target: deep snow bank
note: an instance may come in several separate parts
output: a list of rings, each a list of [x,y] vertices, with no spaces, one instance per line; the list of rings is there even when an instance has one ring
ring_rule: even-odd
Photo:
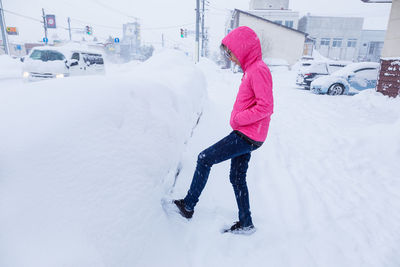
[[[97,266],[129,266],[136,261],[141,249],[141,240],[137,238],[139,232],[150,232],[149,218],[160,212],[159,198],[171,187],[173,173],[181,153],[201,110],[205,95],[205,80],[203,74],[181,53],[174,51],[163,51],[147,61],[121,73],[103,76],[79,77],[26,84],[17,83],[0,91],[0,158],[1,162],[0,183],[0,266]]]
[[[7,55],[0,55],[0,80],[5,79],[9,79],[20,78],[22,74],[22,63],[19,59],[15,59]]]

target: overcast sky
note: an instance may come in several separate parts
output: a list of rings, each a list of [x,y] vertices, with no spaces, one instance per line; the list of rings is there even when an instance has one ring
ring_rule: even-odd
[[[195,26],[195,0],[115,0],[111,1],[103,0],[3,0],[3,8],[8,11],[15,12],[39,20],[41,19],[41,9],[45,8],[46,14],[56,14],[57,26],[67,27],[67,17],[71,17],[71,27],[76,28],[82,28],[86,25],[92,25],[95,35],[102,37],[112,36],[117,37],[122,37],[122,24],[130,21],[134,21],[134,17],[138,17],[142,27],[142,40],[149,43],[161,42],[161,34],[164,33],[167,44],[181,43],[191,47],[190,38],[182,41],[178,31],[182,27],[194,30]],[[364,29],[386,29],[390,10],[390,4],[366,4],[358,0],[294,0],[290,2],[289,8],[300,13],[300,17],[309,13],[313,15],[340,16],[353,16],[365,18]],[[206,16],[206,26],[210,27],[211,48],[218,45],[224,33],[224,27],[228,12],[234,8],[248,10],[250,1],[244,0],[209,0]],[[37,41],[42,39],[44,34],[41,23],[6,12],[5,17],[7,26],[18,26],[20,36],[13,39],[23,41]],[[61,37],[67,38],[69,33],[64,29],[59,28],[55,30],[49,30],[49,36],[56,34]],[[11,42],[14,37],[10,36]]]

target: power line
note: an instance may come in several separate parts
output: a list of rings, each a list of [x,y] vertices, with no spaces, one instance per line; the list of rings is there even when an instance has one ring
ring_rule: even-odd
[[[100,24],[96,24],[91,22],[86,21],[71,17],[72,20],[79,22],[83,24],[93,25],[94,26],[103,28],[118,29],[119,29],[120,31],[121,27],[113,26],[109,26]]]
[[[13,11],[8,10],[4,10],[3,8],[3,11],[11,14],[17,16],[30,20],[37,22],[41,24],[43,24],[43,21],[32,17],[21,14]],[[62,26],[58,26],[58,28],[60,28],[68,30],[68,28]]]
[[[172,26],[157,27],[151,28],[142,28],[142,30],[156,30],[163,29],[178,28],[180,27],[193,25],[196,23],[186,23],[188,24],[183,24]]]
[[[3,11],[14,15],[17,16],[21,17],[34,21],[41,23],[44,23],[41,20],[31,17],[24,15],[8,10],[3,9]]]
[[[211,6],[207,0],[207,3],[206,3],[209,8],[210,6],[210,8],[215,10],[227,12],[229,11],[229,12],[233,10],[226,8],[222,8],[216,7],[212,5]]]
[[[98,0],[93,0],[91,1],[102,7],[108,10],[110,10],[114,12],[125,16],[131,18],[138,19],[137,17],[130,15],[127,13],[121,11],[115,8],[114,7],[103,3]]]

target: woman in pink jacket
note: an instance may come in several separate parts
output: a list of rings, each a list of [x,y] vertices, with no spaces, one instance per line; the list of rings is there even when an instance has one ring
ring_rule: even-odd
[[[246,174],[251,152],[259,148],[266,139],[273,108],[272,80],[270,70],[262,60],[262,55],[260,41],[255,32],[248,27],[243,26],[231,31],[222,41],[221,48],[229,59],[241,67],[244,72],[235,103],[231,114],[230,123],[233,130],[229,135],[200,153],[197,161],[197,165],[189,191],[184,199],[174,200],[174,204],[178,207],[180,214],[186,218],[191,218],[194,212],[194,208],[207,181],[212,165],[231,159],[230,180],[233,187],[239,212],[239,221],[233,224],[231,228],[225,230],[226,232],[241,233],[251,233],[255,231],[251,216],[248,191],[246,180]]]

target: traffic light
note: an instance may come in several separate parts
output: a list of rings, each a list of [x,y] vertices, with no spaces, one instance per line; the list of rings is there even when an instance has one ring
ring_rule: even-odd
[[[180,30],[181,38],[184,38],[184,29],[181,28]]]
[[[90,35],[92,34],[92,27],[88,26],[86,26],[85,29],[87,34]]]

